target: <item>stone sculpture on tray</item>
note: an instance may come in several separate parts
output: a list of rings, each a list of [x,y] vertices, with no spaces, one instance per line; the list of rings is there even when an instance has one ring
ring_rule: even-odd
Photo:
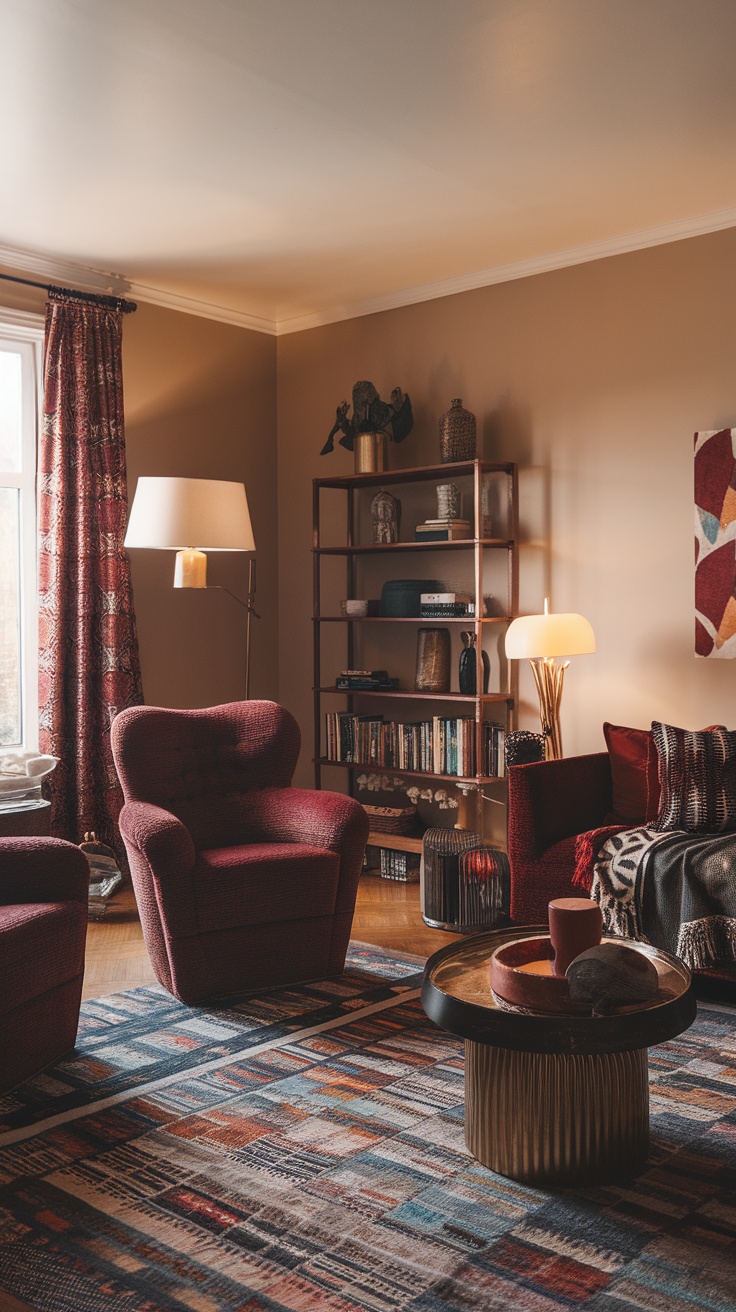
[[[335,422],[320,453],[324,455],[334,451],[334,437],[340,431],[339,444],[353,452],[355,436],[359,433],[384,432],[397,444],[408,435],[414,425],[410,398],[397,387],[392,390],[389,404],[382,401],[373,383],[369,381],[359,381],[353,386],[352,397],[353,415],[348,419],[349,401],[344,401],[337,407]]]

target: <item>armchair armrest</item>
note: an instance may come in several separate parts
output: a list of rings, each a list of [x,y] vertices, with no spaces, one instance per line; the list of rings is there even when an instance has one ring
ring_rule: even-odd
[[[525,861],[536,861],[549,848],[562,840],[602,825],[605,817],[611,809],[611,774],[608,754],[604,752],[513,767],[509,768],[509,858]]]
[[[77,846],[64,840],[47,837],[28,836],[0,839],[0,905],[47,902],[79,901],[86,907],[88,900],[89,878],[89,866],[86,856]]]
[[[119,818],[119,827],[124,840],[141,854],[157,877],[165,879],[187,873],[193,868],[195,860],[195,848],[189,832],[181,821],[171,813],[155,805],[139,802],[129,802],[122,808]]]

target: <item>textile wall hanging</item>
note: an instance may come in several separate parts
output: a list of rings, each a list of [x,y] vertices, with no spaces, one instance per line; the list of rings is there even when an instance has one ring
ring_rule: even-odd
[[[699,657],[736,658],[736,429],[695,432],[695,652]]]
[[[41,750],[61,758],[51,780],[51,833],[77,843],[92,829],[104,843],[119,845],[117,819],[122,801],[110,749],[110,724],[118,710],[143,701],[129,562],[123,547],[128,505],[126,475],[121,355],[122,313],[116,304],[94,303],[52,290],[46,312],[43,419],[38,465],[39,573],[39,701]]]

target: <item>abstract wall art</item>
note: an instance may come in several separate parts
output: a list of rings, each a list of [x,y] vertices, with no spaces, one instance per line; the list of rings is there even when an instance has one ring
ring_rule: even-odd
[[[694,476],[695,498],[695,651],[697,656],[717,658],[736,658],[736,429],[695,432],[695,467]]]

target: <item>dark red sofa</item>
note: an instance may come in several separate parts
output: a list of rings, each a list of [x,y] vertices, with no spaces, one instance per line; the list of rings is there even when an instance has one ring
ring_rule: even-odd
[[[547,924],[547,904],[551,898],[585,895],[573,882],[579,835],[604,826],[612,810],[612,778],[609,754],[600,753],[511,767],[508,773],[509,814],[508,848],[511,876],[510,916],[518,924]]]
[[[79,1017],[88,915],[89,866],[83,852],[71,843],[48,837],[0,838],[0,975],[3,983],[0,998],[0,1093],[14,1087],[74,1047]]]

